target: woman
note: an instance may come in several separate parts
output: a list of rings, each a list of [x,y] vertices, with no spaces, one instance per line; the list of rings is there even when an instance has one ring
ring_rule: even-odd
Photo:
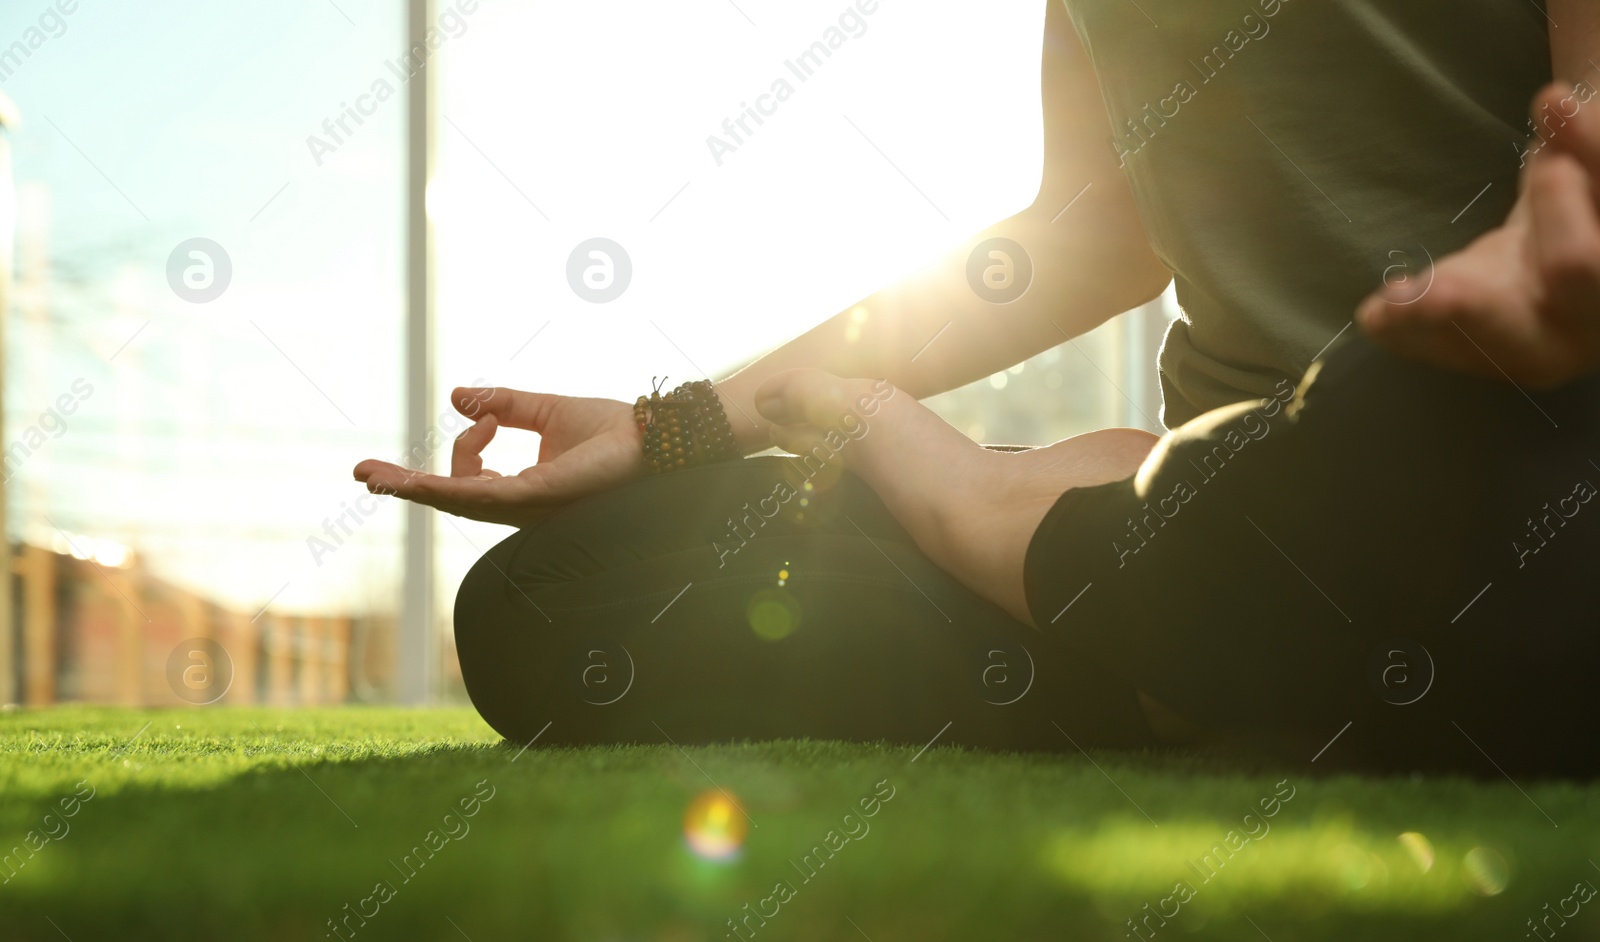
[[[1567,728],[1597,657],[1590,572],[1600,545],[1600,446],[1600,104],[1591,104],[1600,9],[1579,0],[1338,3],[1067,2],[1048,6],[1042,76],[1047,158],[1037,202],[980,234],[935,275],[864,299],[865,321],[843,313],[717,384],[636,405],[514,391],[457,389],[452,401],[476,423],[457,440],[448,478],[363,461],[356,479],[451,513],[522,527],[475,566],[456,599],[457,644],[468,692],[488,723],[516,742],[708,741],[799,736],[1049,750],[1180,741],[1235,745],[1329,765],[1546,773],[1592,771],[1596,734]],[[1016,453],[980,448],[915,401],[1004,369],[1159,295],[1174,278],[1184,313],[1162,348],[1165,438],[1115,428]],[[967,279],[969,255],[1020,250],[1036,270],[1025,294],[1005,304],[975,298]],[[541,434],[540,463],[511,477],[483,469],[479,453],[502,425]],[[801,457],[737,458],[777,444]]]

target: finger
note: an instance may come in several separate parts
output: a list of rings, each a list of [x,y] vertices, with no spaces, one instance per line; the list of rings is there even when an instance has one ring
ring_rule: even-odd
[[[396,484],[409,481],[428,473],[378,459],[368,459],[357,465],[355,476],[357,480],[367,485],[368,490],[373,493],[389,495],[397,494]]]
[[[494,437],[498,424],[493,414],[486,414],[457,437],[452,448],[451,477],[474,477],[483,473],[482,451]]]
[[[353,476],[358,482],[367,483],[372,475],[380,470],[396,474],[403,474],[408,473],[406,469],[390,462],[378,459],[365,459],[357,464],[353,471]]]
[[[1478,290],[1459,281],[1442,279],[1431,283],[1422,294],[1409,301],[1394,299],[1382,291],[1370,296],[1358,308],[1356,318],[1358,325],[1375,342],[1394,353],[1438,366],[1487,376],[1494,368],[1473,345],[1464,324],[1475,325],[1481,320],[1471,300]]]
[[[475,421],[486,415],[494,415],[501,426],[539,432],[546,424],[551,408],[560,397],[547,394],[535,393],[501,387],[459,387],[452,391],[451,402],[458,412]]]
[[[1384,287],[1368,296],[1357,308],[1356,321],[1370,334],[1412,325],[1439,325],[1460,313],[1453,297],[1456,293],[1449,284],[1439,285],[1435,268],[1430,267],[1418,274]]]
[[[1550,147],[1540,149],[1541,155],[1567,154],[1579,160],[1593,177],[1600,179],[1600,110],[1584,101],[1579,92],[1563,82],[1555,82],[1541,90],[1534,98],[1532,116],[1538,134]],[[1591,89],[1587,94],[1594,97]]]
[[[375,471],[366,481],[368,490],[374,493],[388,493],[451,513],[472,518],[508,522],[525,517],[529,504],[537,502],[544,494],[537,481],[522,476],[500,477],[450,477],[417,472],[392,466]]]
[[[1566,153],[1553,153],[1537,162],[1529,169],[1529,196],[1532,208],[1532,227],[1537,268],[1551,297],[1553,313],[1592,337],[1600,320],[1600,217],[1592,199],[1588,199],[1591,177],[1578,161]]]
[[[817,369],[796,369],[776,373],[760,385],[755,392],[755,401],[758,412],[769,421],[779,425],[801,425],[829,426],[850,409],[850,385],[832,374]]]
[[[355,467],[353,476],[359,482],[368,484],[371,492],[391,495],[396,493],[390,484],[397,480],[410,480],[429,473],[377,459],[366,459]],[[497,478],[502,476],[497,472],[485,469],[479,472],[478,477],[489,478]]]

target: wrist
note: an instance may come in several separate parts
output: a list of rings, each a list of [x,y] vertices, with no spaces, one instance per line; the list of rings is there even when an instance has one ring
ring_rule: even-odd
[[[772,446],[770,424],[760,416],[754,406],[753,389],[736,375],[720,382],[714,382],[713,386],[732,429],[735,442],[741,453],[746,455],[763,450]]]
[[[643,462],[651,473],[661,473],[741,458],[742,454],[735,439],[722,401],[709,379],[684,383],[663,395],[658,386],[648,395],[637,398],[632,410],[635,427],[640,431]]]

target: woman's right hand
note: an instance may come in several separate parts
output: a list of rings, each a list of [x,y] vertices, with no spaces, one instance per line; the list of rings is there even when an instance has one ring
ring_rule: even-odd
[[[454,389],[450,400],[457,411],[475,422],[454,441],[450,476],[430,474],[372,458],[357,464],[353,475],[373,493],[392,494],[460,516],[519,527],[530,525],[572,500],[614,487],[644,474],[641,441],[630,404],[608,399],[564,397],[502,388],[461,388]],[[541,436],[537,463],[510,476],[484,468],[481,453],[501,426],[536,432]]]

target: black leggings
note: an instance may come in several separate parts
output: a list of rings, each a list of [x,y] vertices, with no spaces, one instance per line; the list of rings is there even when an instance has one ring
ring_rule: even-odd
[[[1600,558],[1600,502],[1589,501],[1600,478],[1600,396],[1593,378],[1545,395],[1416,366],[1353,339],[1338,346],[1294,395],[1214,412],[1170,434],[1138,479],[1067,492],[1045,520],[1028,550],[1027,579],[1033,629],[968,591],[925,559],[870,489],[849,474],[803,476],[795,460],[767,456],[645,479],[580,501],[497,545],[469,572],[456,601],[457,646],[467,691],[485,720],[519,743],[703,742],[800,737],[1055,751],[1155,744],[1136,697],[1139,690],[1208,731],[1212,741],[1326,766],[1590,773],[1600,764],[1600,740],[1589,720],[1597,647],[1595,564]]]
[[[809,492],[787,458],[758,457],[639,480],[580,502],[496,545],[468,574],[457,597],[455,624],[462,674],[474,704],[489,724],[512,741],[569,744],[640,741],[690,743],[795,737],[927,743],[949,724],[939,742],[1027,750],[1072,749],[1066,733],[1082,744],[1137,746],[1151,741],[1131,686],[1054,651],[1047,636],[966,590],[923,557],[871,489],[854,476],[816,477]]]

